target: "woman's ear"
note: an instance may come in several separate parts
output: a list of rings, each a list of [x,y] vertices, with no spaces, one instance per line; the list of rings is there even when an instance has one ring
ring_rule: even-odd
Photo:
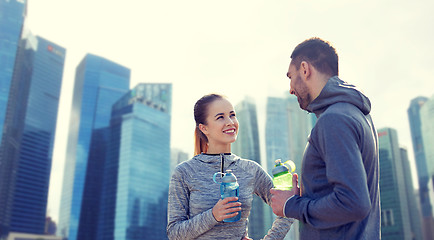
[[[207,135],[208,133],[206,125],[202,124],[199,124],[199,129],[203,134]]]

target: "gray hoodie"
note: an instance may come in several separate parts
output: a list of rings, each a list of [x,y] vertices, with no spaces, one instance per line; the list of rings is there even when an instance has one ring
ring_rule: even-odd
[[[335,76],[329,79],[319,96],[308,105],[308,111],[315,113],[318,118],[316,125],[311,132],[303,158],[301,176],[301,196],[296,195],[288,200],[285,205],[285,216],[300,219],[300,239],[314,240],[319,239],[380,239],[380,207],[378,146],[377,133],[369,114],[371,107],[369,99],[353,86]]]
[[[180,164],[175,169],[170,182],[168,205],[168,219],[167,232],[169,239],[174,240],[203,239],[241,239],[247,235],[247,219],[250,213],[253,198],[252,194],[256,194],[266,202],[269,206],[271,203],[271,195],[269,191],[273,186],[270,176],[264,171],[260,165],[253,161],[242,159],[233,154],[224,154],[224,171],[230,169],[237,178],[239,184],[240,192],[239,200],[242,204],[241,218],[238,222],[229,223],[217,222],[212,213],[212,209],[221,197],[220,195],[219,184],[214,183],[212,179],[214,174],[221,171],[221,155],[214,155],[200,154],[187,161]],[[264,239],[283,239],[289,230],[294,219],[282,218],[279,217],[275,220],[271,229]]]

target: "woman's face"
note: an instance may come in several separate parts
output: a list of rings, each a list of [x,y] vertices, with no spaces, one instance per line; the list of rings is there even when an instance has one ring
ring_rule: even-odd
[[[224,99],[217,99],[208,105],[208,115],[206,119],[206,124],[200,124],[199,129],[206,135],[208,139],[209,148],[229,147],[230,152],[230,144],[236,140],[239,126],[235,113],[235,111],[232,105],[228,100]]]

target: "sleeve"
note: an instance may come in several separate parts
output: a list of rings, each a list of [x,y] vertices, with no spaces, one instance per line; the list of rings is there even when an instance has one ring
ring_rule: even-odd
[[[259,196],[267,205],[271,206],[271,196],[270,189],[274,187],[270,175],[264,171],[262,167],[257,163],[257,171],[255,185],[255,194]],[[277,217],[274,221],[271,228],[263,239],[265,240],[280,239],[284,239],[292,224],[295,219],[289,218]]]
[[[206,232],[216,225],[218,222],[214,217],[212,213],[212,208],[191,218],[189,216],[189,199],[190,193],[185,179],[186,175],[178,166],[175,170],[172,176],[169,187],[168,208],[168,216],[167,235],[170,240],[183,240],[194,239]]]
[[[285,205],[285,216],[295,218],[318,229],[325,229],[342,225],[365,218],[371,209],[371,203],[367,183],[367,178],[363,163],[359,144],[361,137],[359,130],[361,127],[358,122],[349,116],[345,116],[336,114],[329,114],[322,117],[321,121],[318,121],[316,126],[317,132],[311,143],[320,154],[325,163],[326,169],[326,176],[328,183],[333,186],[333,191],[321,198],[313,199],[296,195],[288,200]]]

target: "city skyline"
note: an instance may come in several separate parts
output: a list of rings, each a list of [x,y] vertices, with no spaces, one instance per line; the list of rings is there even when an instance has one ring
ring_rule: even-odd
[[[410,161],[414,169],[414,160],[406,111],[412,99],[418,96],[432,97],[434,82],[429,80],[434,76],[434,70],[429,66],[433,56],[425,53],[433,51],[431,43],[434,38],[433,17],[430,13],[434,8],[434,3],[427,1],[408,3],[404,1],[385,2],[359,1],[352,4],[340,0],[331,3],[309,2],[291,2],[241,1],[231,4],[197,1],[182,2],[166,1],[149,3],[137,1],[121,4],[116,1],[81,1],[67,2],[43,0],[37,1],[29,0],[27,24],[33,33],[56,42],[66,48],[66,57],[64,77],[61,95],[50,190],[49,214],[57,221],[66,147],[66,137],[70,119],[73,79],[79,62],[86,53],[96,54],[126,66],[132,70],[131,87],[140,82],[173,82],[172,140],[171,146],[191,153],[193,148],[193,136],[194,122],[192,112],[194,102],[209,91],[226,94],[235,106],[247,95],[253,96],[258,105],[258,118],[261,142],[265,139],[265,106],[268,95],[281,96],[289,89],[289,81],[285,76],[291,51],[298,43],[309,37],[317,36],[329,41],[335,46],[340,57],[340,75],[343,79],[360,87],[371,100],[373,107],[372,114],[377,128],[390,127],[397,129],[400,143],[408,149]],[[303,9],[309,9],[312,17],[306,20]],[[262,156],[266,151],[262,142],[261,147]]]

